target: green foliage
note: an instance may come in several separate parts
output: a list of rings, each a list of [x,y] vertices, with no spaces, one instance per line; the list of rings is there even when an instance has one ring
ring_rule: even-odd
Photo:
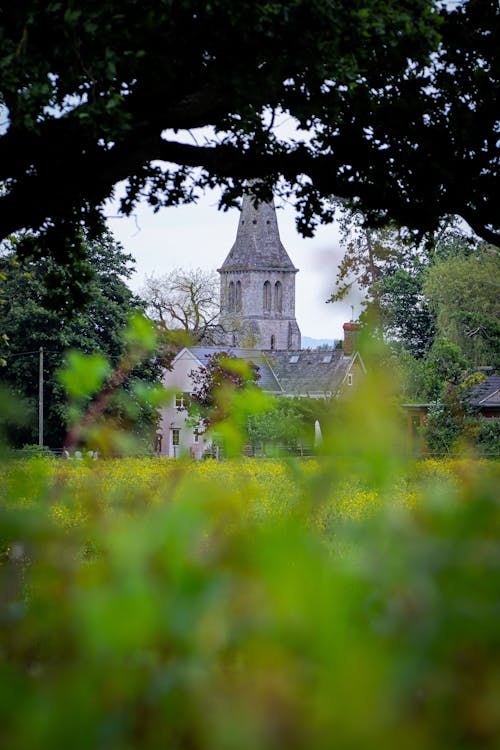
[[[120,209],[129,215],[144,196],[154,209],[195,201],[202,189],[219,184],[223,187],[222,208],[234,203],[246,178],[265,178],[267,194],[277,181],[282,195],[295,200],[301,232],[311,234],[319,222],[332,221],[334,195],[365,211],[371,225],[387,224],[390,219],[426,232],[435,228],[443,215],[461,214],[480,235],[499,242],[495,183],[498,64],[498,4],[493,0],[471,0],[461,3],[365,0],[362,5],[345,0],[285,0],[261,3],[218,0],[203,4],[193,0],[154,2],[89,3],[78,0],[41,3],[28,0],[7,5],[0,18],[0,100],[3,128],[0,138],[0,239],[27,228],[43,232],[26,252],[38,252],[56,259],[59,289],[62,266],[72,269],[65,277],[76,294],[87,273],[80,235],[82,224],[96,236],[103,228],[103,207],[118,182],[127,179],[127,190]],[[301,127],[293,138],[274,127],[283,113]],[[206,127],[207,137],[189,144],[175,135]]]
[[[169,396],[159,383],[151,384],[137,380],[137,370],[142,360],[150,358],[157,348],[156,328],[150,320],[134,312],[129,319],[128,326],[121,333],[125,348],[121,358],[113,369],[103,355],[85,355],[78,352],[69,352],[64,366],[58,374],[58,378],[65,387],[69,400],[68,414],[69,426],[64,445],[65,452],[71,452],[84,444],[104,455],[118,455],[136,452],[140,449],[150,452],[153,444],[153,433],[159,417],[158,410]]]
[[[391,345],[393,351],[419,359],[426,358],[433,345],[435,337],[447,338],[461,348],[470,365],[479,363],[471,354],[476,344],[471,340],[488,339],[488,344],[484,346],[483,359],[494,359],[498,343],[497,329],[498,307],[495,282],[484,273],[487,268],[490,275],[498,273],[498,256],[492,248],[464,231],[454,219],[446,218],[437,232],[423,241],[421,236],[414,236],[406,230],[391,225],[375,230],[366,229],[366,220],[360,212],[345,211],[341,223],[342,237],[345,253],[339,267],[335,289],[329,301],[334,302],[342,299],[354,288],[364,293],[364,311],[360,319],[365,320]],[[460,319],[462,337],[446,321],[454,320],[456,325]],[[477,274],[478,264],[483,265],[483,271]],[[470,328],[474,320],[477,328]]]
[[[1,621],[0,706],[2,744],[9,747],[148,748],[284,748],[376,747],[439,750],[444,747],[495,750],[500,736],[496,699],[499,676],[498,658],[497,581],[500,517],[497,493],[498,465],[474,462],[401,466],[375,501],[371,484],[355,490],[350,476],[328,461],[276,465],[263,491],[252,478],[259,464],[248,472],[241,463],[222,465],[159,462],[101,462],[78,466],[35,460],[10,466],[0,482],[0,589],[5,611]],[[394,497],[398,484],[414,502],[403,506]],[[285,502],[273,508],[269,498],[277,489]],[[356,515],[356,495],[363,495],[364,512]],[[350,496],[340,505],[350,482]],[[255,513],[261,501],[264,513]]]
[[[444,339],[436,339],[423,365],[424,375],[424,393],[426,398],[430,400],[436,399],[441,393],[446,384],[456,382],[466,369],[467,363],[458,346]]]
[[[463,430],[463,414],[458,408],[452,408],[448,400],[436,402],[429,410],[423,432],[423,435],[426,445],[431,453],[439,455],[444,455],[455,451],[458,447],[458,442]]]
[[[256,451],[263,449],[268,453],[275,453],[283,449],[287,452],[299,452],[304,448],[308,450],[314,448],[315,436],[315,425],[316,421],[320,422],[320,429],[328,435],[333,419],[338,417],[338,406],[334,399],[318,399],[302,398],[298,399],[282,398],[269,399],[263,412],[250,414],[247,425],[248,439]]]
[[[479,427],[476,438],[476,442],[480,455],[488,457],[496,457],[500,456],[500,419],[487,419],[483,418],[479,420]]]
[[[487,252],[483,251],[468,256],[460,255],[439,261],[428,269],[423,289],[436,316],[436,323],[439,334],[458,346],[470,365],[497,365],[500,348],[500,309],[499,296],[500,257],[496,251]]]
[[[222,351],[207,356],[207,364],[189,374],[193,385],[188,411],[191,417],[208,428],[223,422],[227,419],[234,404],[234,397],[238,395],[238,391],[250,391],[246,398],[261,400],[256,390],[251,388],[259,380],[258,367],[252,362],[239,359],[232,355]],[[245,405],[245,399],[241,400],[241,406]]]
[[[104,356],[98,353],[90,354],[83,354],[77,351],[70,351],[67,356],[64,370],[60,373],[60,380],[70,398],[76,401],[92,396],[101,389],[110,372],[110,365]]]
[[[247,427],[249,439],[254,446],[261,444],[268,448],[272,446],[294,449],[298,446],[299,442],[305,438],[308,444],[312,443],[311,437],[315,426],[304,422],[303,415],[295,406],[296,402],[289,399],[281,399],[270,404],[270,408],[260,414],[254,414],[250,416]]]
[[[59,268],[53,263],[45,260],[27,261],[17,257],[17,244],[0,259],[0,266],[5,274],[2,328],[10,340],[6,366],[0,369],[0,381],[18,396],[23,396],[31,414],[29,422],[10,431],[11,440],[15,446],[37,442],[37,422],[39,347],[44,350],[45,441],[51,448],[62,448],[69,415],[64,387],[56,374],[64,362],[65,352],[75,350],[69,355],[66,385],[73,397],[80,401],[79,410],[83,408],[91,394],[97,392],[108,374],[117,364],[127,347],[122,334],[132,313],[141,311],[145,305],[132,293],[125,283],[131,272],[131,259],[107,234],[99,240],[86,243],[86,251],[93,271],[86,288],[87,306],[82,310],[58,310],[47,300],[46,275]],[[130,379],[123,385],[132,393],[133,380],[139,378],[150,383],[158,382],[160,374],[159,360],[150,357],[130,373]],[[145,346],[150,349],[153,335],[151,323],[138,318],[127,335],[137,353]],[[144,405],[137,421],[140,429],[149,430],[156,422],[156,411]]]

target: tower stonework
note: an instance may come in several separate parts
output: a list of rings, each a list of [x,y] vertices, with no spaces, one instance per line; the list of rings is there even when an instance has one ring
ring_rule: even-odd
[[[295,275],[298,269],[294,267],[280,239],[274,202],[262,202],[255,206],[253,196],[247,192],[243,198],[241,213],[235,242],[219,271],[221,283],[221,321],[226,331],[224,344],[243,346],[259,349],[296,350],[301,348],[301,335],[295,316]]]

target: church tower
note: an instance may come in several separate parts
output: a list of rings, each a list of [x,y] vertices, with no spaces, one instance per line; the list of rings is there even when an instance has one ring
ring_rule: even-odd
[[[254,206],[254,198],[250,193],[245,193],[235,242],[219,271],[221,282],[221,321],[226,330],[225,343],[234,346],[242,346],[259,349],[272,350],[301,349],[301,334],[295,318],[295,275],[298,269],[294,267],[280,239],[274,202],[262,202]]]

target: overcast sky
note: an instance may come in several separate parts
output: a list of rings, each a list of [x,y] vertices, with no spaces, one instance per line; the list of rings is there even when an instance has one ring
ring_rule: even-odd
[[[108,223],[115,237],[136,260],[136,272],[129,284],[136,291],[140,291],[147,274],[162,275],[175,268],[201,268],[208,270],[220,267],[235,240],[239,216],[237,208],[226,212],[217,211],[217,192],[207,192],[197,205],[161,209],[156,215],[149,206],[140,206],[134,218],[109,218]],[[296,232],[293,207],[277,208],[281,239],[292,261],[299,271],[296,277],[296,317],[303,336],[333,339],[342,337],[342,324],[351,319],[351,299],[345,303],[325,304],[332,291],[341,254],[337,228],[333,225],[320,228],[313,239],[304,239]],[[359,301],[355,300],[355,319],[360,314]],[[118,211],[109,205],[107,213],[111,216]]]

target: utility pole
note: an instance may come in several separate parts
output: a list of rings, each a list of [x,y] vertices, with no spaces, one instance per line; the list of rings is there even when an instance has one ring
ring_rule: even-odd
[[[43,347],[40,347],[39,352],[39,421],[38,430],[39,434],[39,438],[38,442],[39,446],[43,446],[44,438],[43,432],[44,424],[44,408],[43,389],[44,385],[43,368],[44,358],[43,356],[44,352]]]

